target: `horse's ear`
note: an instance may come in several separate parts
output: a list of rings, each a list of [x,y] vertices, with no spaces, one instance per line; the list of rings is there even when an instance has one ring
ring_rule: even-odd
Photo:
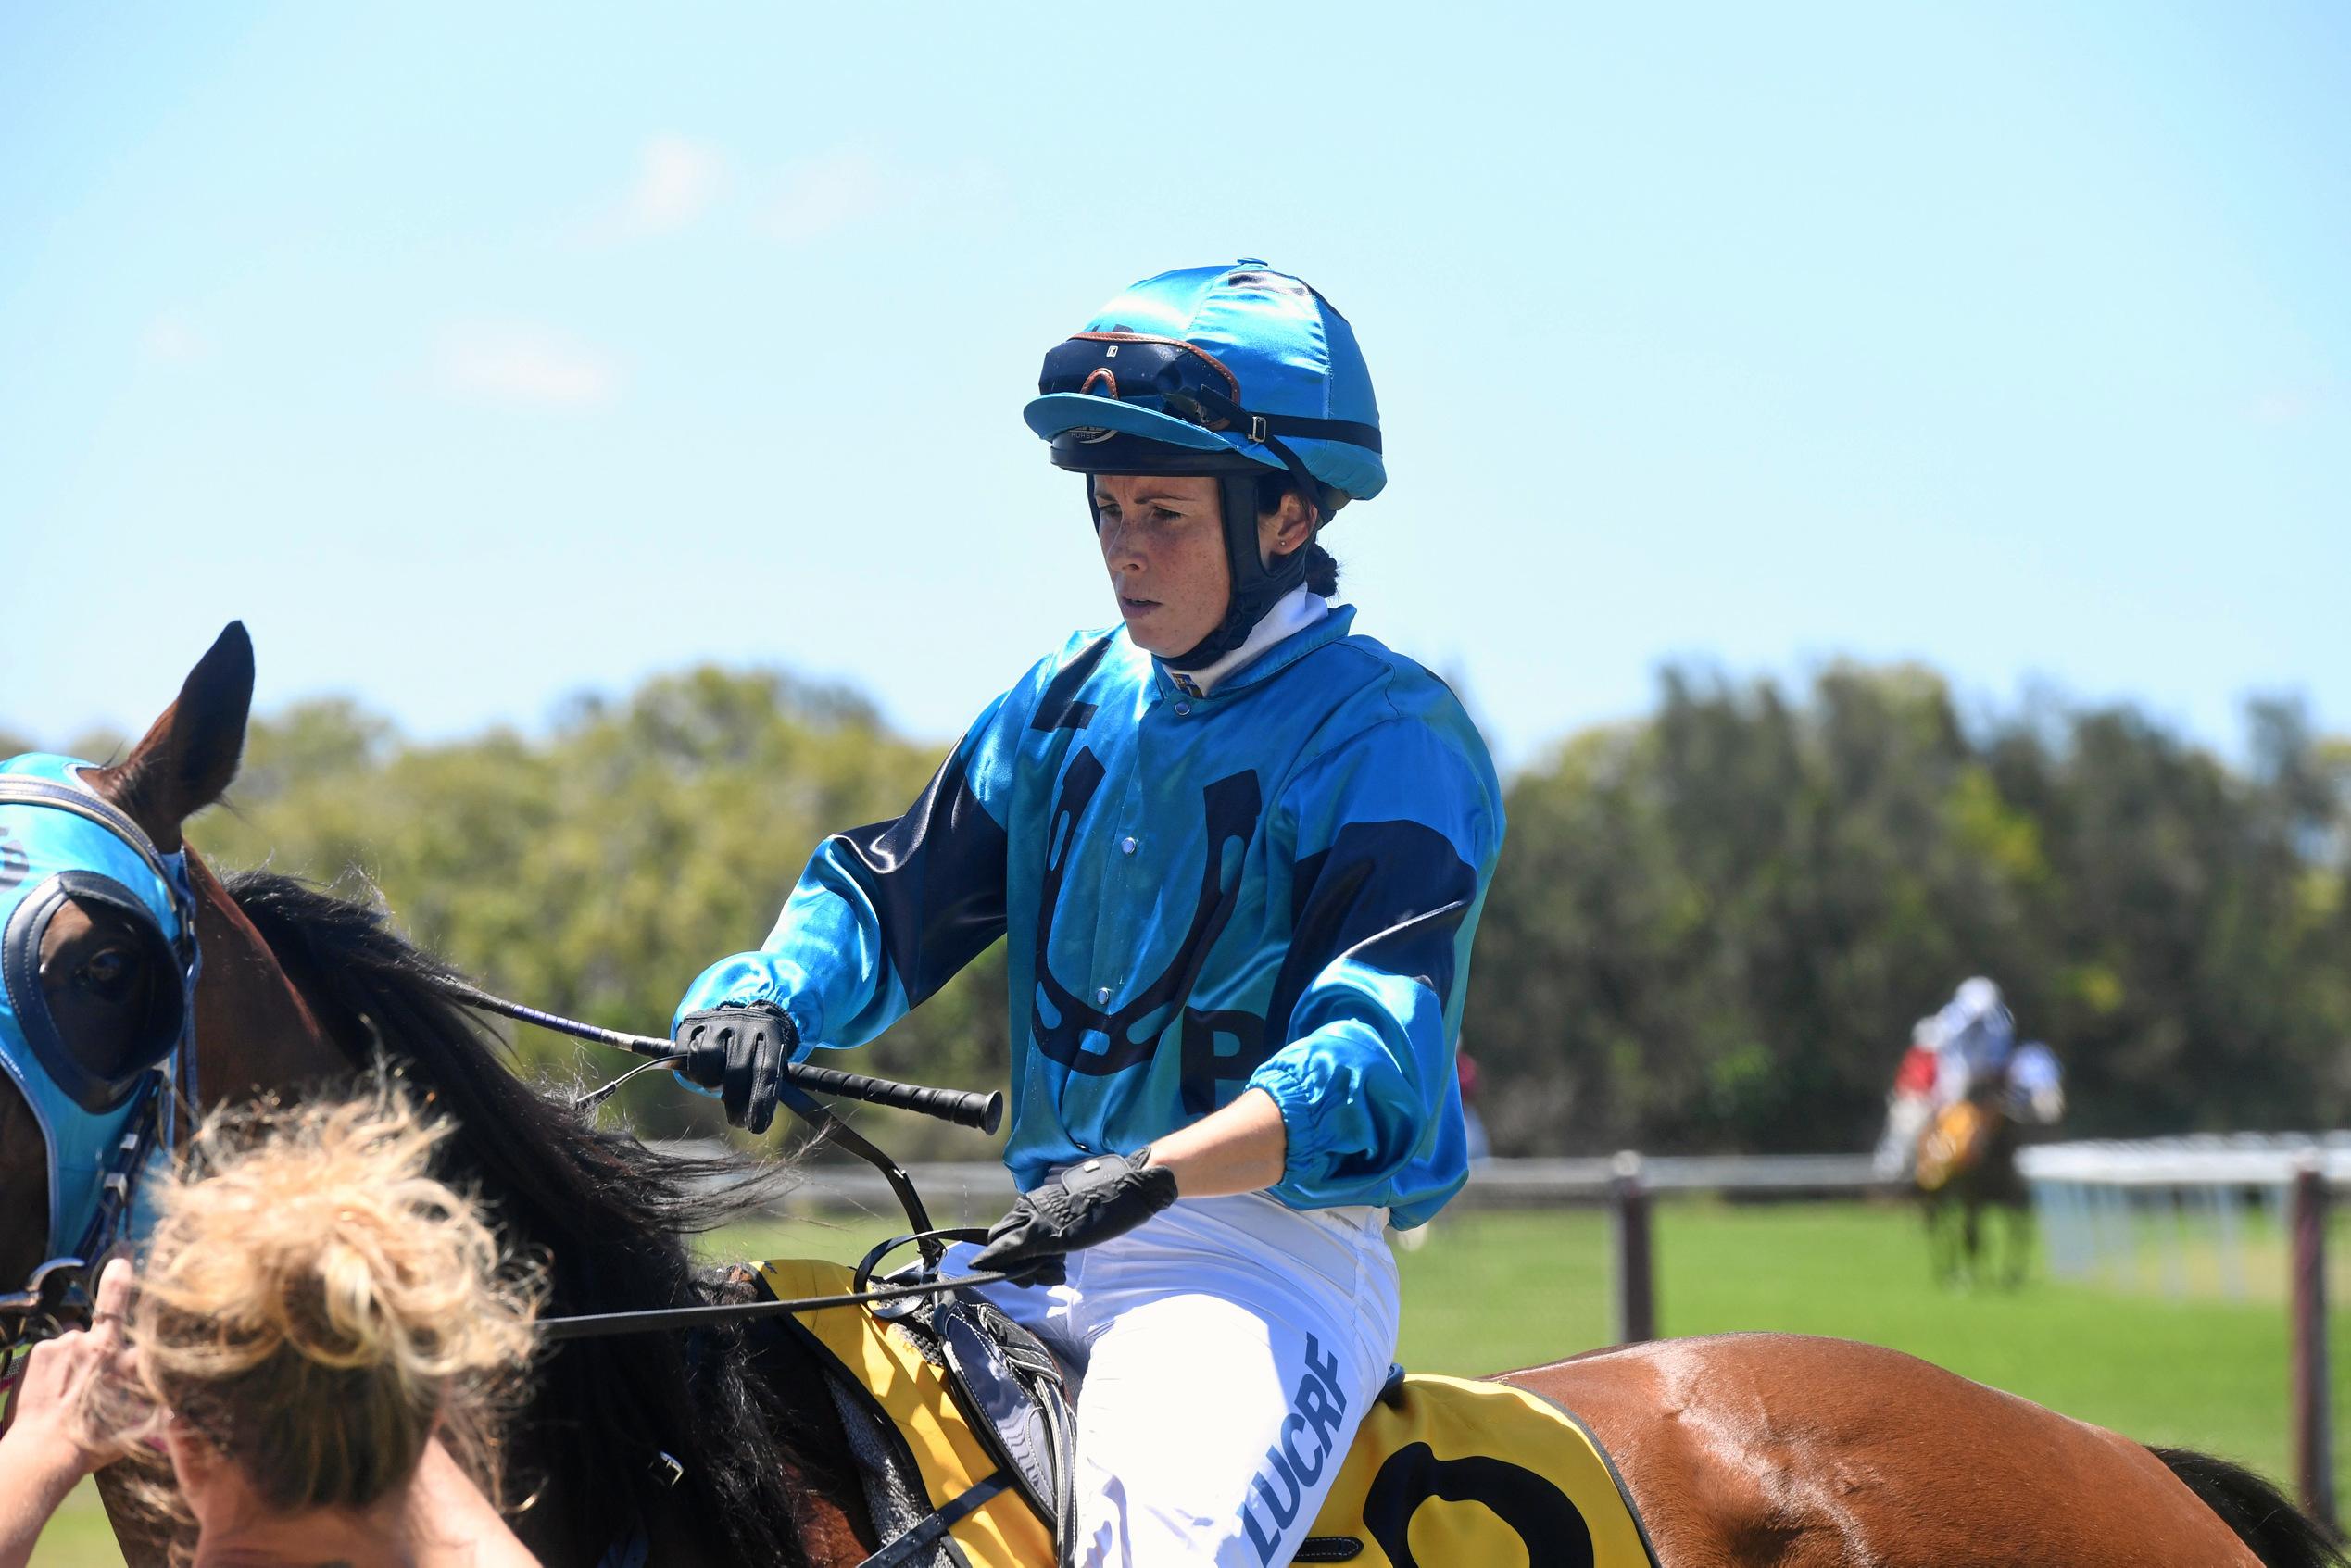
[[[181,826],[186,819],[220,798],[236,774],[245,741],[255,674],[252,645],[242,621],[231,621],[188,675],[175,702],[162,713],[123,762],[98,774],[107,793],[145,828],[161,851],[170,852],[181,847]]]

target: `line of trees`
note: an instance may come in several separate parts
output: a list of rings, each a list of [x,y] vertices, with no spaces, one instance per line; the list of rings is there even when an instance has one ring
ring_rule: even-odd
[[[2042,701],[1969,723],[1931,671],[1835,666],[1800,689],[1668,671],[1653,716],[1574,735],[1509,784],[1510,834],[1478,942],[1465,1033],[1498,1153],[1857,1148],[1868,1144],[1909,1025],[1969,972],[1991,973],[2010,992],[2024,1034],[2047,1039],[2066,1062],[2079,1134],[2341,1125],[2351,1099],[2351,745],[2315,738],[2293,703],[2251,704],[2249,763],[2235,770],[2133,709]],[[778,674],[704,669],[652,681],[622,701],[579,698],[539,736],[497,731],[449,744],[416,744],[346,701],[313,701],[257,722],[233,801],[191,834],[213,862],[371,883],[415,937],[518,997],[611,1026],[659,1034],[685,984],[710,960],[760,940],[811,847],[825,831],[894,814],[922,787],[939,749],[894,735],[858,695]],[[873,1070],[947,1084],[1000,1084],[1009,1049],[1000,952],[992,952],[872,1049]],[[641,1079],[622,1101],[648,1133],[713,1131],[714,1104]],[[583,1078],[621,1064],[528,1031],[515,1044],[529,1065]],[[898,1122],[881,1130],[912,1154],[985,1157],[973,1135]]]
[[[1923,670],[1834,667],[1794,698],[1779,685],[1667,672],[1653,718],[1576,736],[1511,785],[1511,836],[1479,942],[1468,1043],[1499,1088],[1485,1110],[1498,1148],[1794,1150],[1864,1147],[1912,1023],[1971,972],[1999,980],[2026,1035],[2046,1038],[2068,1066],[2073,1135],[2340,1126],[2351,1108],[2351,745],[2317,741],[2294,703],[2251,703],[2249,766],[2237,771],[2130,707],[2078,708],[2045,698],[1975,725],[1963,723],[1943,681]]]

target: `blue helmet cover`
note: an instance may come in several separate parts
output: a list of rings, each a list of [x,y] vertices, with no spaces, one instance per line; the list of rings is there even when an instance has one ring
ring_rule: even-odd
[[[102,824],[55,806],[0,799],[0,1067],[30,1104],[46,1141],[49,1185],[48,1257],[66,1255],[91,1231],[126,1127],[141,1108],[157,1060],[186,1047],[192,1035],[195,979],[194,900],[182,852],[160,858],[171,881],[159,876],[138,848]],[[49,919],[69,896],[91,898],[147,921],[179,966],[177,1026],[170,1040],[110,1080],[98,1078],[70,1057],[49,1018],[38,972],[39,943]],[[0,775],[26,776],[91,796],[78,774],[91,765],[56,755],[29,754],[0,762]]]
[[[1087,332],[1120,332],[1179,340],[1213,358],[1234,376],[1243,407],[1254,413],[1352,421],[1377,427],[1379,419],[1368,367],[1346,318],[1303,282],[1253,259],[1170,271],[1138,282],[1104,306],[1087,324]],[[1213,432],[1167,414],[1096,394],[1061,392],[1037,397],[1026,405],[1024,416],[1033,432],[1050,441],[1075,428],[1100,428],[1182,447],[1207,450],[1222,445],[1277,471],[1285,467],[1279,458],[1239,430]],[[1288,442],[1314,478],[1355,499],[1369,499],[1385,487],[1386,474],[1381,454],[1345,441],[1296,437]]]

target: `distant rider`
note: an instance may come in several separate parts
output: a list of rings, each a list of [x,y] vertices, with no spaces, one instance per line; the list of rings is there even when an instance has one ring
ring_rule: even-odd
[[[1963,981],[1937,1017],[1937,1046],[1939,1063],[1935,1097],[1939,1106],[1947,1106],[1997,1088],[2005,1081],[2007,1065],[2016,1045],[2014,1020],[1996,984],[1988,977],[1977,976]]]
[[[1251,261],[1167,272],[1135,284],[1050,355],[1025,419],[1059,467],[1077,473],[1124,626],[1074,636],[987,707],[905,816],[836,834],[819,847],[763,948],[714,964],[680,1003],[674,1032],[739,1123],[765,1127],[782,1060],[871,1040],[1000,935],[1007,936],[1013,1052],[1007,1162],[1023,1195],[969,1266],[1036,1273],[989,1297],[1045,1338],[1085,1383],[1077,1411],[1081,1562],[1289,1564],[1393,1357],[1398,1284],[1383,1227],[1424,1223],[1464,1184],[1467,1159],[1453,1056],[1473,935],[1504,829],[1500,789],[1485,746],[1454,695],[1417,664],[1356,632],[1317,535],[1342,504],[1377,495],[1386,482],[1372,383],[1348,321],[1298,279]]]

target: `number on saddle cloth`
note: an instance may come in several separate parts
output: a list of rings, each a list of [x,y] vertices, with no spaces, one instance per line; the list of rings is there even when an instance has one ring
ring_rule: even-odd
[[[1359,1563],[1364,1568],[1448,1568],[1516,1559],[1583,1568],[1657,1568],[1645,1531],[1605,1452],[1571,1413],[1540,1396],[1502,1384],[1419,1375],[1394,1381],[1372,1405],[1296,1562]],[[1067,1519],[1066,1463],[1050,1486],[1034,1482],[1014,1449],[1042,1446],[1069,1453],[1049,1397],[1040,1428],[1018,1404],[1036,1385],[1023,1374],[1026,1336],[999,1341],[992,1324],[951,1311],[924,1325],[886,1320],[866,1306],[812,1311],[794,1320],[865,1405],[890,1424],[927,1507],[944,1513],[992,1483],[1012,1485],[961,1512],[943,1531],[974,1568],[1047,1568],[1057,1560],[1056,1527]],[[761,1278],[777,1298],[835,1294],[848,1286],[849,1270],[798,1261],[762,1265]],[[1288,1458],[1277,1445],[1249,1506],[1277,1508]],[[977,1368],[1000,1356],[1011,1364],[1009,1384],[991,1368],[957,1383],[955,1367]]]
[[[1301,1561],[1348,1561],[1367,1568],[1444,1568],[1519,1559],[1570,1568],[1658,1568],[1645,1529],[1603,1449],[1569,1411],[1540,1396],[1500,1383],[1417,1374],[1393,1382],[1374,1403],[1315,1521]],[[1343,1558],[1335,1549],[1341,1539],[1363,1549]]]

